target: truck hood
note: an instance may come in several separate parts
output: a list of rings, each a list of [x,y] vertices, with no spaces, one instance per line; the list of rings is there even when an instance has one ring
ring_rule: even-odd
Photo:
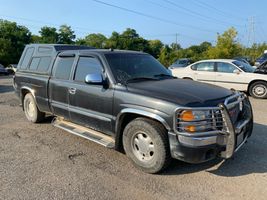
[[[224,102],[224,99],[232,94],[233,92],[224,88],[209,84],[206,84],[194,81],[181,79],[164,79],[166,80],[152,81],[145,81],[132,83],[128,83],[127,88],[129,92],[147,96],[158,99],[171,102],[177,104],[181,106],[214,106],[218,105],[218,103]]]

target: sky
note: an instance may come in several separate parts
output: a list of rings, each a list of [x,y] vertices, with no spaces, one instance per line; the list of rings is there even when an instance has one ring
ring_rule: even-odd
[[[91,33],[101,33],[108,37],[115,31],[121,33],[127,28],[132,28],[136,30],[139,35],[149,40],[158,39],[167,44],[175,43],[176,41],[184,47],[200,44],[202,42],[207,41],[215,44],[218,32],[220,34],[231,27],[235,27],[238,32],[237,40],[246,46],[250,46],[254,42],[260,43],[267,41],[267,11],[267,0],[166,0],[71,0],[0,0],[0,19],[4,19],[17,22],[20,25],[26,26],[33,34],[37,34],[42,26],[52,26],[57,28],[63,24],[70,25],[75,32],[77,38],[83,37]]]

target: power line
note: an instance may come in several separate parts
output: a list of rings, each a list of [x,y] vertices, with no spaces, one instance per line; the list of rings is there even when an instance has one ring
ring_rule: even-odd
[[[163,0],[163,1],[172,5],[183,10],[188,12],[189,13],[193,14],[199,17],[205,18],[209,20],[213,20],[217,22],[229,25],[233,25],[237,27],[240,27],[240,25],[232,24],[229,23],[221,20],[219,20],[215,18],[213,18],[209,16],[207,16],[192,10],[182,6],[172,1],[168,0]]]
[[[214,31],[209,30],[194,26],[186,24],[177,23],[173,21],[166,19],[150,15],[134,10],[126,8],[112,4],[108,3],[98,0],[91,0],[93,1],[100,4],[115,8],[138,15],[148,18],[163,22],[178,26],[182,26],[185,27],[202,31],[206,32],[210,32],[214,33]]]
[[[2,15],[0,14],[1,17],[3,17],[7,18],[20,20],[25,21],[31,22],[39,24],[42,24],[44,26],[55,26],[59,27],[63,24],[60,24],[48,22],[37,20],[26,18],[13,16],[7,15]],[[90,29],[82,27],[73,26],[71,27],[77,30],[85,31],[92,32],[90,31],[103,32],[110,32],[105,30],[100,30]]]
[[[145,0],[151,4],[158,6],[158,7],[163,8],[167,10],[171,11],[175,13],[180,12],[178,13],[183,13],[189,16],[194,17],[194,19],[203,21],[208,22],[214,21],[210,19],[205,18],[207,17],[203,17],[199,18],[198,16],[196,19],[196,15],[195,15],[190,12],[186,12],[183,10],[179,10],[179,11],[176,9],[168,7],[159,3],[155,2],[151,0]],[[221,23],[216,20],[216,22],[214,23],[219,24],[225,26],[225,23]]]
[[[215,7],[210,5],[205,2],[197,0],[192,0],[195,2],[200,5],[210,9],[210,10],[217,11],[217,13],[218,13],[222,16],[229,18],[229,16],[232,16],[239,20],[245,21],[246,19],[239,17],[235,16],[231,14],[218,9],[218,8]]]
[[[32,29],[39,30],[43,27],[46,26],[59,26],[61,25],[42,21],[41,21],[25,18],[12,16],[2,15],[0,15],[1,16],[6,18],[4,19],[17,19],[23,21],[40,24],[41,25],[35,25],[28,23],[20,22],[19,25],[22,25]],[[172,33],[169,33],[165,34],[161,34],[151,35],[145,34],[140,37],[148,37],[152,38],[159,37],[172,37],[176,34]],[[87,34],[92,31],[83,31],[87,29],[83,28],[77,29],[77,27],[71,27],[75,29],[75,33]],[[195,36],[191,36],[184,34],[178,34],[186,38],[191,39],[195,41],[203,41],[203,39],[194,37]],[[107,37],[109,37],[112,35],[107,34],[103,34]],[[111,31],[109,31],[109,33],[115,31],[113,30]],[[95,31],[98,32],[102,32],[100,31]],[[107,30],[106,32],[108,32]]]

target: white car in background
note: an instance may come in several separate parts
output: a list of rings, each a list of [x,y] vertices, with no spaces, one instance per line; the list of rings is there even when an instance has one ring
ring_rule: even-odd
[[[229,59],[213,59],[211,60],[204,60],[196,62],[184,68],[179,68],[171,69],[173,76],[180,78],[193,80],[208,83],[227,88],[247,92],[255,98],[267,98],[267,75],[255,73],[253,73],[255,69],[249,65],[240,61]]]

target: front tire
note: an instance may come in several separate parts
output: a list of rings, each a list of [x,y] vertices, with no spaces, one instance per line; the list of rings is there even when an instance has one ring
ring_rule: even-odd
[[[123,134],[123,146],[127,156],[128,156],[136,167],[147,173],[157,173],[161,171],[167,167],[170,163],[171,159],[168,139],[167,132],[163,126],[159,123],[149,119],[145,118],[137,118],[128,124],[125,128]]]
[[[33,96],[31,96],[33,95],[29,93],[25,95],[23,103],[24,109],[25,114],[27,119],[32,122],[35,123],[41,122],[45,117],[45,113],[44,113],[40,111],[39,110],[36,104]]]
[[[254,83],[249,87],[249,92],[252,97],[262,99],[266,99],[267,97],[267,83],[262,81],[258,81]]]

